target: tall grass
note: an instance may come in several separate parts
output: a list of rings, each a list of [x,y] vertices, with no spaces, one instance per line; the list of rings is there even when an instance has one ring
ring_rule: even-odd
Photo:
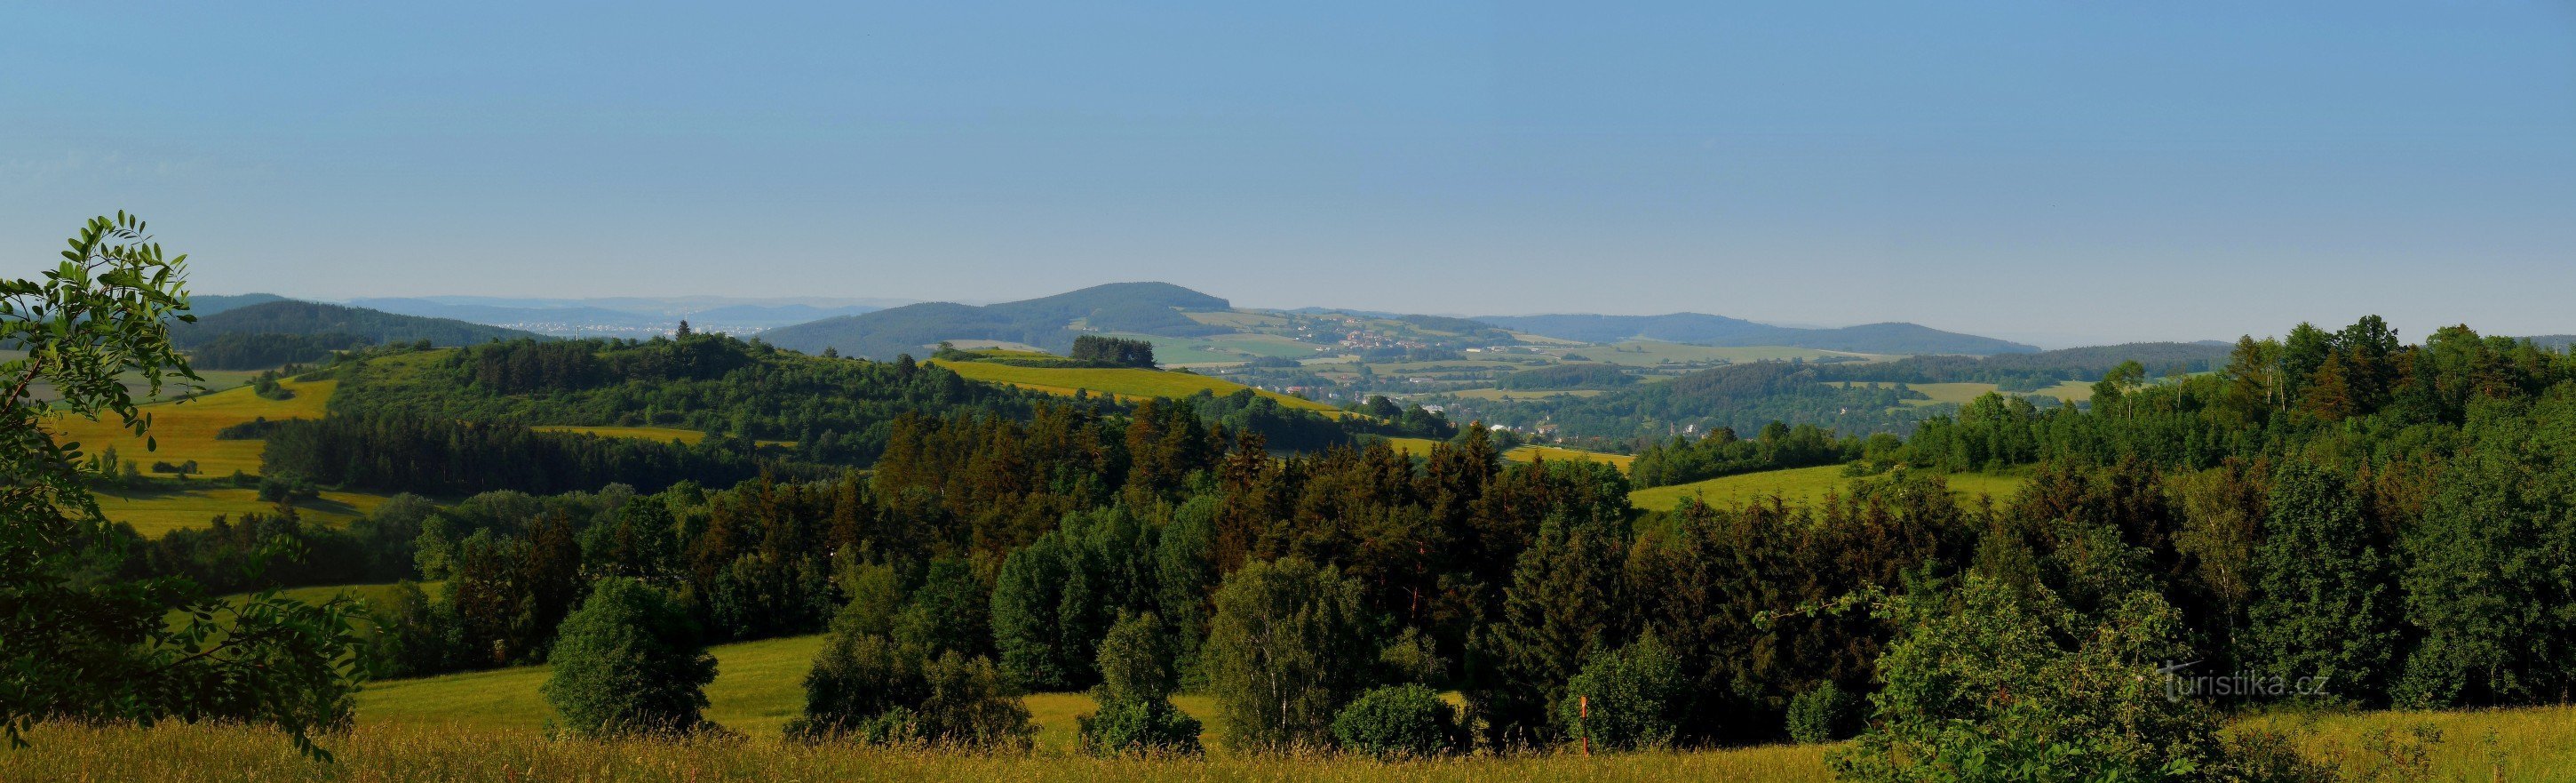
[[[1775,781],[1817,783],[1833,779],[1825,765],[1826,746],[1772,746],[1724,750],[1584,756],[1564,753],[1469,757],[1390,763],[1340,756],[1246,757],[1217,750],[1202,758],[1100,760],[1048,748],[1025,754],[986,754],[841,746],[806,747],[760,737],[704,738],[677,742],[555,739],[542,730],[445,723],[362,724],[320,740],[338,759],[329,765],[298,757],[275,732],[230,726],[172,724],[150,729],[47,724],[29,733],[30,749],[0,752],[0,781],[35,783],[57,781],[384,781],[550,783],[613,781],[708,783],[715,781],[1144,781],[1459,781]],[[2258,716],[2237,721],[2234,730],[2288,731],[2304,754],[2339,768],[2346,780],[2550,783],[2576,780],[2576,706],[2509,710]]]
[[[60,781],[271,781],[588,783],[614,781],[644,783],[852,781],[1140,781],[1439,781],[1509,783],[1520,781],[1750,781],[1819,782],[1829,780],[1819,746],[1784,746],[1725,751],[1604,756],[1534,755],[1388,763],[1332,756],[1257,758],[1218,754],[1200,758],[1106,760],[1048,753],[994,755],[839,746],[808,747],[753,739],[705,739],[677,742],[550,739],[544,732],[437,725],[363,726],[322,740],[337,758],[330,765],[297,757],[275,733],[227,726],[168,725],[148,730],[47,725],[28,735],[34,749],[0,753],[0,780],[29,783]]]

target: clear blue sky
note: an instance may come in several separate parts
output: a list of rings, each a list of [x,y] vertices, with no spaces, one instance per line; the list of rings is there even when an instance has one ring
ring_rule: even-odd
[[[2411,336],[2459,320],[2505,334],[2576,330],[2576,2],[1680,3],[1607,12],[1590,4],[796,4],[238,4],[10,3],[0,21],[0,252],[26,273],[86,214],[132,208],[195,258],[200,292],[267,291],[322,298],[392,295],[815,295],[1001,300],[1120,280],[1170,280],[1254,306],[1326,305],[1460,314],[1695,310],[1804,325],[1896,320],[2060,344],[2116,339],[2225,337],[2378,311]]]

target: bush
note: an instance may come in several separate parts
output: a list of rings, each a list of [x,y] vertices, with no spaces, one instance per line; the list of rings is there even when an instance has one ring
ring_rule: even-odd
[[[1096,663],[1103,681],[1092,693],[1101,707],[1097,713],[1077,718],[1082,748],[1102,756],[1129,753],[1195,753],[1200,750],[1197,737],[1202,724],[1173,707],[1168,698],[1178,679],[1173,663],[1177,648],[1154,614],[1121,615],[1101,643]]]
[[[1669,648],[1649,637],[1617,650],[1595,654],[1569,683],[1563,700],[1557,705],[1558,721],[1569,740],[1588,740],[1596,750],[1626,750],[1669,746],[1678,730],[1677,714],[1688,694],[1678,659]]]
[[[1855,699],[1843,691],[1833,681],[1825,681],[1816,687],[1792,698],[1787,709],[1787,730],[1794,741],[1800,743],[1827,743],[1849,738],[1854,732],[1857,715]]]
[[[716,676],[715,660],[704,648],[693,623],[678,602],[662,592],[631,579],[613,578],[598,581],[588,598],[563,623],[552,653],[553,672],[542,691],[560,716],[560,725],[575,733],[592,736],[646,733],[688,733],[707,727],[700,712],[708,703],[702,688]]]
[[[2215,715],[2196,701],[2169,698],[2161,662],[2184,659],[2181,615],[2152,591],[2133,592],[2095,618],[2074,612],[2044,586],[2013,586],[1973,572],[1956,594],[1899,601],[1889,612],[1907,632],[1878,661],[1884,688],[1870,698],[1877,724],[1850,746],[1828,757],[1840,778],[1853,781],[2208,780],[2225,765]]]
[[[1443,754],[1458,745],[1459,729],[1455,709],[1427,687],[1415,683],[1375,689],[1361,696],[1337,713],[1331,728],[1342,750],[1386,758],[1423,758]]]
[[[847,625],[836,628],[804,680],[806,699],[802,716],[786,725],[788,738],[809,741],[848,738],[880,743],[904,738],[887,735],[884,724],[871,727],[873,721],[897,709],[906,711],[896,723],[909,726],[913,719],[905,705],[918,703],[927,697],[919,656],[910,654],[884,635],[869,633]]]

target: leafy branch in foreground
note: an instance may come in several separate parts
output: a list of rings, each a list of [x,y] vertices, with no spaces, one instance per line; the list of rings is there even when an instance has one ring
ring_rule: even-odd
[[[185,578],[124,579],[115,575],[124,554],[82,477],[80,443],[59,443],[47,426],[54,416],[113,417],[152,448],[151,418],[125,383],[133,377],[157,397],[166,378],[199,379],[170,342],[170,323],[192,321],[184,288],[185,255],[166,256],[139,218],[121,213],[89,220],[42,279],[0,279],[0,344],[23,350],[26,356],[0,364],[0,732],[14,746],[24,746],[23,732],[41,720],[64,719],[152,724],[162,720],[234,720],[274,725],[288,733],[299,751],[323,759],[329,755],[311,742],[311,732],[347,726],[359,668],[351,619],[359,609],[342,600],[316,605],[281,598],[273,590],[232,601],[210,598]],[[253,575],[265,559],[294,553],[274,547],[252,560]],[[53,401],[37,400],[38,390],[51,390]]]

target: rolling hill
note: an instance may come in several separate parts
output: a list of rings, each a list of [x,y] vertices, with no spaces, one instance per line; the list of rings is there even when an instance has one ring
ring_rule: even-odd
[[[857,315],[837,317],[771,330],[762,335],[766,343],[814,354],[830,347],[843,355],[884,360],[906,353],[927,355],[927,347],[944,340],[976,339],[1023,343],[1054,351],[1066,350],[1079,333],[1069,327],[1077,320],[1104,317],[1113,324],[1105,331],[1131,331],[1189,336],[1212,333],[1205,325],[1182,316],[1182,312],[1230,309],[1227,300],[1169,284],[1148,282],[1107,284],[1042,298],[980,306],[938,302],[902,306]]]
[[[535,333],[447,319],[396,314],[370,309],[296,300],[280,300],[227,309],[200,317],[195,324],[179,325],[172,330],[174,342],[184,348],[199,346],[224,335],[279,334],[304,335],[351,335],[376,344],[425,340],[444,346],[475,344],[497,339],[537,338]]]
[[[1474,320],[1517,331],[1553,338],[1595,343],[1611,343],[1639,339],[1721,346],[1773,345],[1880,354],[2000,354],[2038,351],[2036,347],[1993,338],[1942,331],[1915,324],[1890,322],[1829,329],[1813,329],[1775,326],[1723,316],[1698,313],[1675,313],[1651,316],[1623,316],[1580,314],[1481,317]]]

